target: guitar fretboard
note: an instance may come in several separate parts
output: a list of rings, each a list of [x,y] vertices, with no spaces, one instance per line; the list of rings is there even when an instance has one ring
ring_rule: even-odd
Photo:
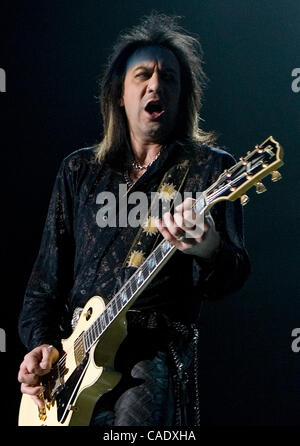
[[[88,351],[91,347],[100,337],[108,327],[125,308],[135,300],[153,277],[154,275],[158,273],[167,260],[175,251],[175,247],[165,240],[164,239],[147,259],[129,279],[125,284],[108,304],[103,312],[99,317],[83,334],[85,351]]]

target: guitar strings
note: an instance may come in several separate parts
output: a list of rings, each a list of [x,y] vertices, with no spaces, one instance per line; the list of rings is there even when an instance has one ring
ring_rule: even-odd
[[[61,357],[57,363],[55,364],[53,369],[52,370],[51,375],[54,379],[58,379],[61,375],[63,375],[66,369],[66,359],[68,352],[65,352]],[[81,340],[82,334],[80,337],[76,338],[76,339],[74,342],[74,351],[75,353],[78,352],[78,347]]]

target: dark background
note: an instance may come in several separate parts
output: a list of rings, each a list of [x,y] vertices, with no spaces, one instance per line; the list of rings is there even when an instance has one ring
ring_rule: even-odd
[[[0,355],[2,387],[7,391],[3,425],[15,426],[20,395],[16,378],[19,365],[25,352],[18,338],[17,321],[25,289],[38,248],[54,178],[61,160],[73,150],[99,142],[101,131],[98,99],[98,79],[114,41],[121,30],[137,23],[141,16],[154,10],[183,16],[182,25],[190,31],[198,34],[204,51],[205,69],[210,81],[206,90],[202,115],[205,130],[216,130],[220,136],[218,142],[238,158],[270,135],[279,140],[285,151],[285,164],[281,170],[283,177],[281,182],[264,181],[268,191],[260,197],[251,189],[249,205],[245,207],[245,225],[247,246],[252,263],[252,275],[241,291],[220,302],[206,303],[202,315],[202,331],[200,343],[201,367],[201,418],[204,426],[283,426],[300,425],[300,355],[291,350],[293,328],[300,327],[299,276],[298,256],[299,184],[298,179],[300,123],[300,94],[291,90],[291,71],[300,65],[300,4],[298,0],[206,0],[96,1],[34,1],[1,3],[1,42],[0,67],[6,70],[8,92],[0,94],[1,122],[1,189],[2,225],[1,308],[0,325],[7,333],[7,352]]]

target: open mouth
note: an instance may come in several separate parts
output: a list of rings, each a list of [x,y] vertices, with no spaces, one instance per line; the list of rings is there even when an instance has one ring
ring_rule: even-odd
[[[145,111],[150,115],[152,119],[156,119],[160,117],[165,111],[161,102],[159,101],[152,101],[152,100],[148,102],[145,108]]]

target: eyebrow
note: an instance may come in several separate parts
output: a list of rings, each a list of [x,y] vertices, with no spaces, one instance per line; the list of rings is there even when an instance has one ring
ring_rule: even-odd
[[[143,70],[151,71],[152,68],[148,67],[145,65],[140,65],[138,66],[133,69],[133,72],[135,72],[139,70],[140,69],[145,69]],[[176,72],[173,68],[169,67],[162,67],[162,69],[158,71],[165,71],[170,72],[176,74],[177,70]]]

